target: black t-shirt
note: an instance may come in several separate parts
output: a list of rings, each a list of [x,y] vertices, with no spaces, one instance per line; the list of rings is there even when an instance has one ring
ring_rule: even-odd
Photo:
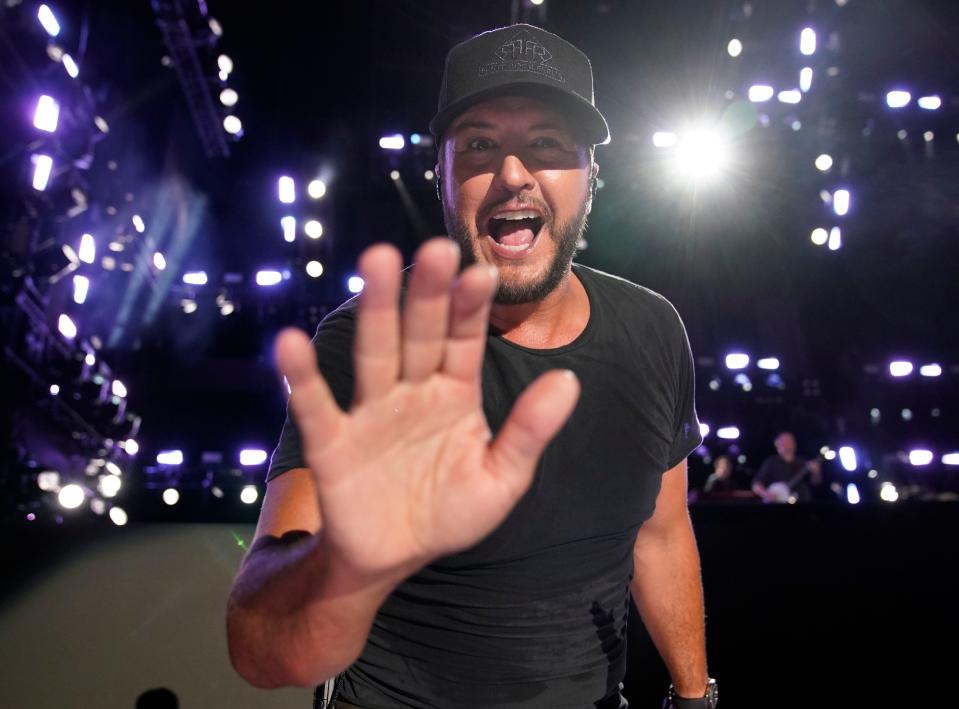
[[[529,490],[499,527],[471,549],[437,560],[401,584],[380,608],[361,656],[346,672],[341,697],[369,709],[508,706],[582,709],[616,693],[625,671],[629,584],[633,570],[632,550],[639,527],[653,512],[663,473],[681,462],[702,442],[694,406],[693,361],[684,327],[672,304],[651,290],[575,263],[573,267],[589,296],[590,314],[586,328],[571,344],[539,351],[516,345],[493,333],[489,335],[482,372],[483,406],[492,432],[497,433],[518,395],[543,371],[571,368],[581,382],[581,397],[570,419],[546,449]],[[321,368],[341,406],[347,409],[352,393],[352,339],[356,300],[331,313],[321,324],[314,340]],[[304,467],[298,434],[288,417],[272,459],[268,479],[294,467]],[[363,514],[362,501],[357,501],[356,514]]]

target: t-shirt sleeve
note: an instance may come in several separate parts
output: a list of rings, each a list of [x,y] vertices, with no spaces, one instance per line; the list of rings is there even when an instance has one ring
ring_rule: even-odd
[[[354,384],[352,352],[353,348],[355,317],[354,301],[350,301],[329,314],[320,324],[312,341],[316,352],[319,369],[340,407],[345,410],[350,407],[353,395]],[[281,431],[279,441],[273,452],[266,478],[267,482],[279,475],[292,469],[306,467],[299,431],[288,403],[286,419]]]
[[[678,313],[670,306],[672,313],[675,318],[675,331],[672,338],[672,358],[675,363],[675,393],[672,442],[670,448],[668,470],[677,465],[702,444],[703,440],[695,407],[695,376],[693,356],[685,328]]]

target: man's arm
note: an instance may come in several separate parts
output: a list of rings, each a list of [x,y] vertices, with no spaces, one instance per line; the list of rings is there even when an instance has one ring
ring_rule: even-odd
[[[634,577],[630,587],[634,601],[646,627],[669,672],[677,694],[684,697],[701,697],[705,693],[708,676],[706,662],[704,608],[699,556],[686,504],[687,482],[686,459],[664,474],[654,513],[642,526],[634,545]]]

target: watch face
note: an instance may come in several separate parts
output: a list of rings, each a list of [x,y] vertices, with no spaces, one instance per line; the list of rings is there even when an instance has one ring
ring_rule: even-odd
[[[709,679],[707,686],[706,697],[708,706],[710,709],[714,709],[718,702],[718,685],[715,679]]]

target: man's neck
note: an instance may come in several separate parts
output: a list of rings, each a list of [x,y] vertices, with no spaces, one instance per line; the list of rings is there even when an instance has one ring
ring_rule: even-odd
[[[506,339],[517,344],[535,349],[551,349],[563,346],[575,340],[585,328],[590,316],[589,300],[584,287],[571,269],[556,288],[542,300],[518,305],[507,305],[493,304],[490,319],[491,324]]]

